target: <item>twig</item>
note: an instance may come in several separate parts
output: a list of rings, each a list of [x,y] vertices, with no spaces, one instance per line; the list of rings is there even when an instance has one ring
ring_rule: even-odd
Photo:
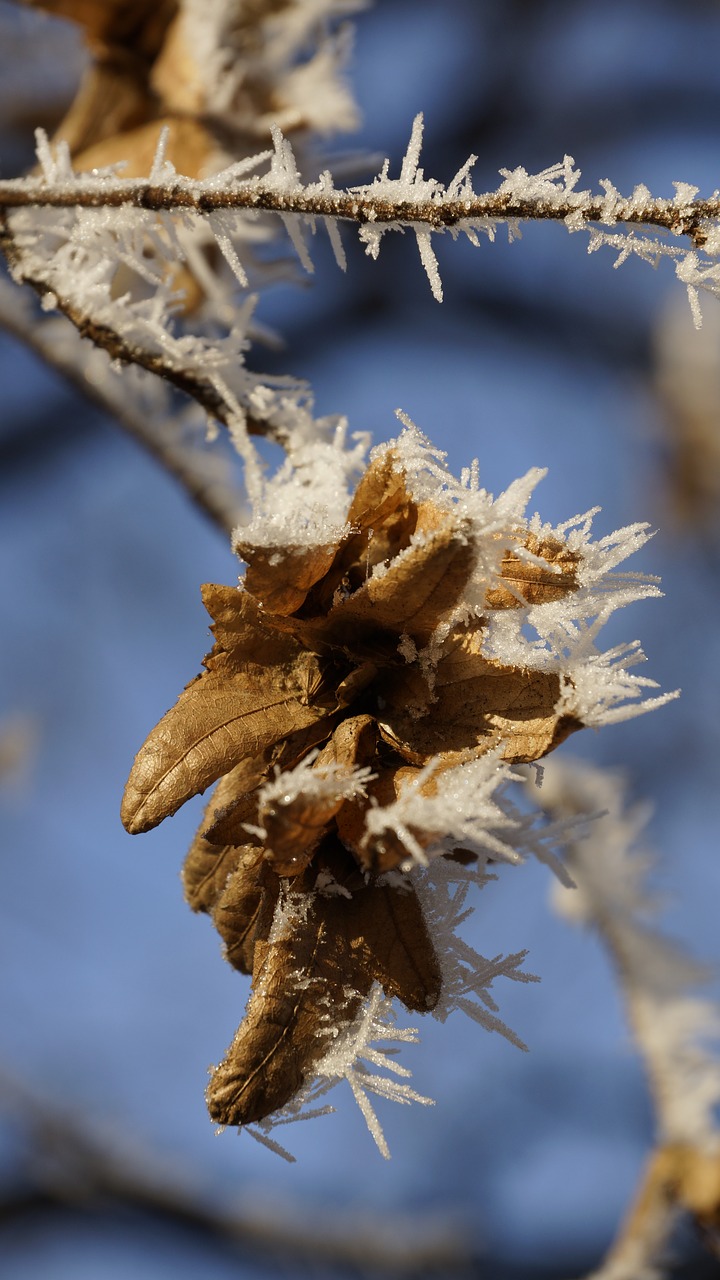
[[[128,1142],[98,1131],[40,1099],[26,1086],[0,1068],[0,1107],[4,1103],[15,1117],[21,1116],[34,1148],[31,1172],[33,1185],[0,1197],[0,1219],[50,1203],[90,1208],[110,1199],[266,1256],[313,1264],[357,1267],[403,1275],[439,1271],[444,1275],[458,1274],[466,1268],[470,1255],[452,1224],[405,1224],[379,1219],[362,1223],[342,1215],[321,1214],[317,1228],[307,1224],[306,1215],[287,1206],[240,1208],[220,1202],[213,1189],[172,1173],[157,1159],[136,1150],[126,1154]]]
[[[720,1034],[720,1014],[713,1003],[694,994],[694,988],[708,975],[649,923],[655,904],[647,882],[648,859],[639,841],[649,813],[640,806],[627,806],[621,780],[588,767],[551,764],[548,769],[540,798],[544,808],[555,816],[598,815],[583,839],[573,839],[566,849],[567,866],[577,886],[560,901],[560,909],[595,928],[615,968],[627,1010],[628,1018],[647,1076],[656,1119],[657,1138],[632,1207],[604,1263],[590,1280],[638,1280],[659,1275],[659,1266],[677,1219],[686,1212],[705,1235],[705,1244],[711,1249],[720,1224],[720,1136],[714,1115],[720,1092],[720,1065],[708,1046]]]
[[[214,187],[179,176],[161,185],[146,181],[86,177],[55,185],[42,178],[0,181],[0,206],[8,210],[23,207],[82,208],[133,207],[149,211],[189,210],[201,215],[220,210],[253,210],[311,217],[329,217],[359,223],[393,223],[416,224],[439,230],[485,220],[565,220],[614,226],[622,224],[654,226],[692,239],[696,246],[704,243],[703,223],[720,217],[720,198],[682,201],[649,198],[640,203],[635,196],[613,200],[583,192],[568,192],[551,200],[544,196],[525,198],[499,190],[461,199],[391,200],[358,192],[278,192],[257,179],[228,188]]]
[[[0,281],[0,326],[28,346],[86,398],[90,400],[144,447],[182,487],[196,506],[227,536],[238,523],[240,515],[240,500],[237,491],[213,477],[204,475],[198,463],[200,455],[190,449],[184,449],[168,437],[172,424],[154,425],[149,416],[134,409],[126,395],[113,396],[109,389],[89,380],[83,367],[47,333],[53,322],[36,322],[21,304],[25,300],[20,291]],[[92,339],[114,358],[122,358],[119,353],[113,354],[117,336],[108,331],[108,344]],[[147,369],[152,358],[147,353],[139,352],[145,359],[136,361]]]

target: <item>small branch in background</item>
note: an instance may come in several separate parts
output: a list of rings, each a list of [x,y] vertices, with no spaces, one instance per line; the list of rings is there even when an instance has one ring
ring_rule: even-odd
[[[213,382],[175,364],[170,359],[130,342],[108,325],[98,321],[75,305],[54,293],[48,282],[25,273],[6,217],[0,208],[0,249],[11,268],[20,272],[23,283],[28,285],[44,303],[52,293],[52,305],[69,319],[80,335],[107,353],[110,359],[128,365],[134,365],[164,380],[193,399],[209,417],[228,427],[232,422],[235,410],[225,400]],[[251,434],[273,438],[276,434],[268,422],[252,414],[245,414],[246,430]],[[49,343],[43,357],[51,360],[52,348]]]
[[[38,321],[23,304],[25,299],[18,289],[0,280],[0,327],[26,345],[85,397],[111,418],[139,443],[183,488],[191,500],[224,535],[229,535],[239,521],[242,507],[241,494],[218,473],[219,458],[204,458],[197,449],[183,446],[176,439],[175,423],[159,421],[135,407],[125,388],[118,387],[116,396],[111,393],[107,379],[103,383],[88,377],[87,360],[81,348],[71,350],[69,344],[58,342],[57,320]]]
[[[561,765],[553,761],[546,771],[539,802],[555,817],[601,814],[590,822],[587,838],[572,842],[567,850],[567,866],[577,886],[574,890],[558,889],[556,901],[562,914],[594,928],[609,952],[620,981],[635,1042],[644,1063],[655,1108],[657,1139],[633,1205],[607,1258],[591,1280],[659,1280],[664,1273],[664,1254],[676,1222],[685,1213],[691,1217],[708,1247],[716,1251],[720,1237],[720,1131],[715,1113],[720,1096],[720,1059],[706,1047],[720,1041],[720,1011],[715,1004],[692,993],[709,975],[648,923],[656,906],[646,880],[650,861],[640,842],[649,813],[645,806],[628,807],[621,779],[590,767]]]
[[[20,1116],[29,1149],[22,1185],[0,1192],[0,1223],[7,1223],[20,1214],[50,1205],[89,1209],[115,1204],[136,1209],[221,1242],[231,1243],[243,1253],[264,1255],[265,1259],[317,1266],[350,1267],[396,1275],[430,1274],[459,1275],[466,1272],[471,1255],[455,1223],[441,1220],[403,1220],[394,1212],[391,1219],[349,1216],[339,1211],[323,1214],[315,1228],[301,1207],[271,1202],[244,1207],[219,1201],[216,1189],[179,1170],[129,1142],[126,1135],[111,1134],[49,1104],[0,1067],[0,1109],[9,1112],[15,1124]]]

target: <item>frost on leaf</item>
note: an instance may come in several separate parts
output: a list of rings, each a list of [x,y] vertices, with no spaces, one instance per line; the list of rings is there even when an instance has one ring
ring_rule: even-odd
[[[538,760],[586,722],[577,707],[592,707],[592,694],[617,715],[638,692],[616,654],[603,667],[588,634],[616,606],[656,589],[609,572],[640,540],[638,527],[593,544],[587,519],[554,530],[524,516],[535,473],[495,499],[479,488],[475,468],[457,483],[414,427],[374,452],[342,522],[332,503],[326,525],[315,511],[316,545],[303,536],[286,544],[264,536],[257,518],[235,536],[249,569],[240,587],[206,586],[203,594],[216,642],[204,668],[150,735],[136,758],[123,801],[123,822],[132,833],[146,830],[213,783],[217,784],[185,864],[184,883],[189,905],[212,916],[231,964],[254,978],[246,1018],[208,1086],[208,1106],[221,1124],[263,1124],[304,1096],[338,1036],[361,1024],[376,985],[412,1010],[463,1011],[520,1044],[498,1018],[488,988],[495,976],[517,978],[521,955],[487,961],[454,935],[469,913],[463,905],[470,883],[482,884],[488,859],[521,862],[524,849],[552,864],[552,855],[505,797],[515,763]],[[351,1061],[341,1071],[364,1110],[370,1106]],[[287,476],[288,530],[302,493]],[[453,870],[450,879],[432,871],[442,864]]]

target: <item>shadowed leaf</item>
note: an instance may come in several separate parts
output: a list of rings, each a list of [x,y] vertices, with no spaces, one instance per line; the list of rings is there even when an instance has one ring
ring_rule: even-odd
[[[213,910],[213,922],[225,944],[225,954],[228,962],[243,973],[252,973],[255,943],[258,937],[258,927],[261,920],[271,920],[280,890],[280,879],[264,864],[264,848],[249,845],[238,850],[237,864]]]

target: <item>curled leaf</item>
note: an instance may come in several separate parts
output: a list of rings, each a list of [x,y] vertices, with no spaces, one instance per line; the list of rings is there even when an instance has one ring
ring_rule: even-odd
[[[323,717],[325,709],[305,703],[308,668],[296,674],[286,667],[280,670],[248,664],[245,669],[226,671],[217,659],[212,669],[193,682],[156,727],[137,756],[127,784],[120,815],[125,826],[133,834],[150,829],[249,755],[255,756],[289,732],[304,729]]]
[[[262,603],[264,608],[270,613],[284,616],[292,614],[302,606],[312,586],[324,576],[332,563],[336,552],[334,544],[307,548],[291,546],[273,547],[256,547],[238,540],[234,548],[248,564],[245,580],[245,590]]]
[[[256,845],[248,845],[238,849],[236,865],[214,907],[213,922],[225,944],[225,955],[231,965],[244,973],[253,973],[255,943],[259,939],[264,943],[266,938],[259,933],[261,922],[272,916],[280,891],[280,879],[265,866],[263,848]]]

